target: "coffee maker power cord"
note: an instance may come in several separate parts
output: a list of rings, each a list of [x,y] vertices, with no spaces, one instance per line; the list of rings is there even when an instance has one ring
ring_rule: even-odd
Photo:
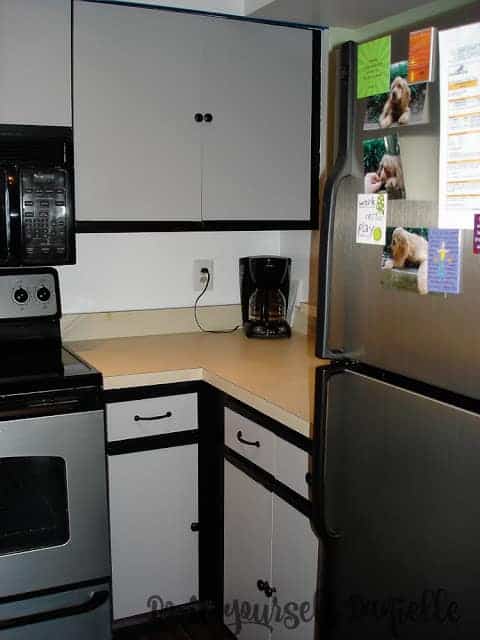
[[[194,305],[194,316],[195,322],[197,326],[202,332],[216,334],[227,334],[236,332],[240,327],[242,325],[238,325],[231,329],[225,330],[209,330],[204,328],[201,324],[198,319],[197,313],[197,309],[198,303],[207,290],[210,282],[210,271],[206,268],[202,268],[202,273],[207,273],[207,278],[205,286],[196,299]]]

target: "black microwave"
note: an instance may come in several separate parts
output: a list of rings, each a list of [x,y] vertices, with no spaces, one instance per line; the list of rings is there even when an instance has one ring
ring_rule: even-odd
[[[0,125],[0,266],[62,265],[75,263],[75,231],[73,187],[73,138],[71,128],[34,126]]]

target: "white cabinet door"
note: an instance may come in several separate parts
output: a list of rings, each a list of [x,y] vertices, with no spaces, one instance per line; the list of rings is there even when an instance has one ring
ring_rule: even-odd
[[[224,623],[243,640],[268,640],[271,631],[261,622],[270,618],[270,601],[257,587],[258,580],[268,581],[271,585],[271,541],[272,519],[272,494],[228,462],[225,462],[225,476],[224,551],[224,596],[225,610]]]
[[[202,125],[195,122],[194,115],[203,108],[199,105],[203,49],[203,23],[198,17],[153,9],[76,1],[74,5],[74,106],[77,220],[121,221],[201,220],[201,145]]]
[[[197,445],[184,446],[109,457],[111,542],[112,551],[113,601],[114,619],[120,619],[149,611],[161,607],[159,597],[165,603],[181,604],[189,601],[192,596],[198,596],[198,534],[191,531],[191,523],[197,520],[197,508],[198,466]]]
[[[212,113],[213,122],[204,125],[205,135],[203,197],[202,213],[205,220],[310,220],[312,71],[312,35],[310,31],[275,26],[216,19],[211,19],[208,24],[209,30],[205,52],[204,93],[204,111]]]
[[[309,519],[274,494],[273,499],[274,510],[273,525],[272,576],[272,585],[276,590],[275,597],[282,613],[274,619],[274,628],[271,640],[314,640],[314,595],[316,590],[318,550],[318,541],[311,527]]]
[[[26,124],[71,126],[71,0],[0,0],[0,124]]]

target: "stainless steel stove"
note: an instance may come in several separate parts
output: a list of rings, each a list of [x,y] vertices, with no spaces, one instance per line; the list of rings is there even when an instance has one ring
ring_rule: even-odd
[[[106,640],[111,637],[110,567],[106,488],[105,433],[100,374],[65,349],[61,344],[60,327],[61,308],[58,275],[54,269],[0,270],[0,640],[49,640],[54,637],[76,639]]]

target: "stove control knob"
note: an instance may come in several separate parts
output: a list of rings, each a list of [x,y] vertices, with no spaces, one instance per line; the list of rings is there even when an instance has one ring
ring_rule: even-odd
[[[13,297],[15,302],[19,304],[25,304],[28,300],[29,296],[27,291],[24,288],[20,287],[14,291]]]
[[[41,302],[46,302],[50,299],[51,295],[50,291],[47,287],[43,286],[38,289],[36,293],[37,299]]]

